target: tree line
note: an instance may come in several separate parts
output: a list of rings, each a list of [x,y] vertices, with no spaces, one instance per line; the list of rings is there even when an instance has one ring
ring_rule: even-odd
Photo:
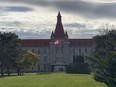
[[[31,67],[34,68],[38,62],[39,60],[39,59],[38,55],[35,54],[30,51],[23,50],[21,47],[21,39],[19,39],[19,37],[14,33],[8,32],[7,34],[6,32],[2,33],[0,31],[0,66],[1,76],[4,76],[4,73],[8,73],[6,74],[10,75],[10,71],[17,71],[18,75],[21,75],[21,70],[23,69],[27,69]]]

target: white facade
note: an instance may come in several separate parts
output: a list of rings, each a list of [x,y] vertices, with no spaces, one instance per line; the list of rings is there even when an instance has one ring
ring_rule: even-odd
[[[66,66],[73,62],[73,56],[81,55],[85,57],[85,62],[89,62],[88,61],[86,58],[86,56],[90,55],[93,51],[94,49],[94,45],[92,46],[78,46],[74,47],[76,46],[72,47],[74,46],[69,46],[70,43],[69,42],[65,42],[64,40],[64,42],[56,46],[52,45],[51,45],[48,47],[23,47],[23,49],[32,51],[33,52],[39,55],[40,59],[40,62],[39,62],[37,67],[35,68],[39,70],[36,71],[47,71],[49,72],[54,71],[54,72],[58,71],[62,68],[64,69],[61,71],[65,71],[66,70]],[[64,45],[61,44],[65,43],[64,44]],[[52,43],[51,41],[50,43]]]

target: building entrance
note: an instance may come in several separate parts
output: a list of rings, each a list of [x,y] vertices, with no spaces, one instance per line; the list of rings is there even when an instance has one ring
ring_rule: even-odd
[[[66,70],[66,66],[62,65],[55,65],[53,71],[54,72],[65,72]]]

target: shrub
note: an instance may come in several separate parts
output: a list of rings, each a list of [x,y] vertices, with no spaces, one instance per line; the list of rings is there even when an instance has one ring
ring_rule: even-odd
[[[84,74],[89,73],[88,64],[86,63],[72,63],[68,65],[66,69],[66,72],[69,73],[75,73]]]

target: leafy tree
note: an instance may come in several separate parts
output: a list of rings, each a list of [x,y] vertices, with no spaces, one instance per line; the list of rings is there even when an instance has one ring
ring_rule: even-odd
[[[95,51],[90,58],[95,64],[94,69],[95,73],[94,71],[94,76],[95,80],[104,82],[104,83],[110,87],[116,87],[116,30],[109,30],[103,34],[95,36],[94,38],[96,39],[96,47]]]
[[[19,57],[17,59],[17,63],[18,75],[22,74],[21,73],[20,70],[25,69],[33,68],[32,69],[35,67],[39,60],[39,56],[34,53],[30,51],[21,50]]]
[[[3,32],[5,33],[0,33],[0,56],[1,70],[1,76],[5,75],[4,74],[4,70],[7,69],[7,72],[9,76],[10,74],[9,70],[12,66],[14,62],[15,64],[16,57],[18,56],[20,47],[20,40],[16,34],[14,33],[10,33],[12,32],[7,33]]]

